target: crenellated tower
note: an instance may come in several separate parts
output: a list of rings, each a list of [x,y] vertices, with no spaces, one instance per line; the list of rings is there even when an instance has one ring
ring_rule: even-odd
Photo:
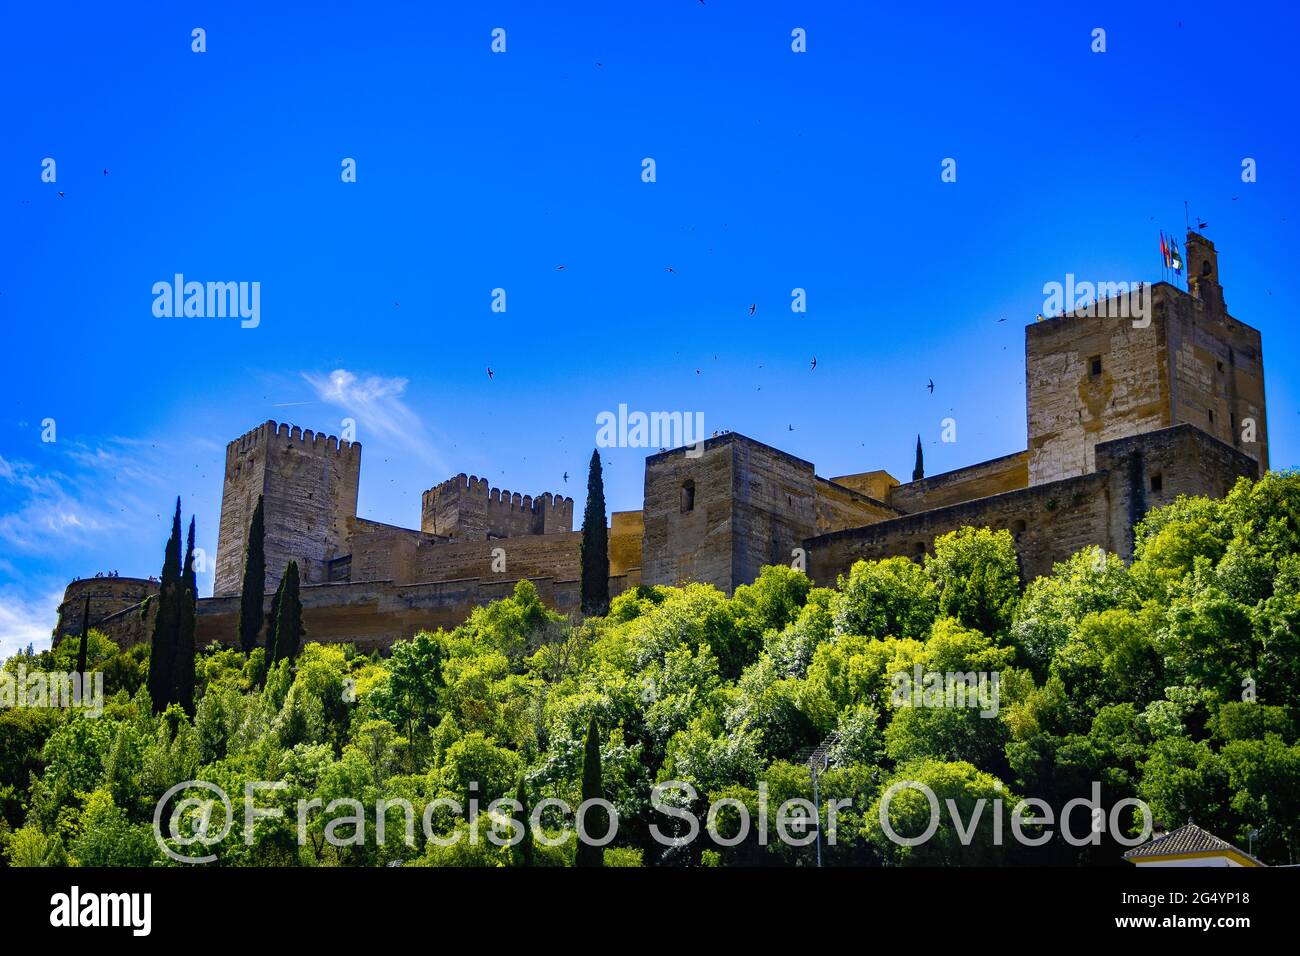
[[[237,595],[242,587],[246,535],[259,494],[264,497],[266,584],[268,592],[276,588],[289,559],[298,561],[304,585],[327,581],[329,561],[349,554],[350,526],[356,516],[361,453],[361,444],[269,420],[227,445],[214,589],[214,596]]]
[[[424,492],[422,496],[421,531],[458,540],[480,540],[572,531],[573,498],[547,493],[534,497],[491,487],[487,479],[462,473]]]

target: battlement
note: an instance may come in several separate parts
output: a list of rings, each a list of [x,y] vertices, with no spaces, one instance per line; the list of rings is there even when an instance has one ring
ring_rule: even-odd
[[[348,523],[355,518],[362,445],[291,424],[268,420],[227,444],[214,593],[218,595],[237,593],[242,585],[245,539],[259,496],[264,499],[265,523],[266,588],[275,588],[289,560],[297,560],[305,584],[326,580],[330,560],[347,553]]]
[[[461,473],[422,493],[421,531],[453,538],[477,540],[533,534],[546,534],[572,530],[573,498],[545,492],[535,497],[493,487],[486,478]]]
[[[322,456],[360,456],[361,443],[341,440],[335,436],[307,429],[303,430],[298,426],[268,420],[229,443],[226,449],[227,465],[258,448],[285,448],[292,447],[300,451]]]

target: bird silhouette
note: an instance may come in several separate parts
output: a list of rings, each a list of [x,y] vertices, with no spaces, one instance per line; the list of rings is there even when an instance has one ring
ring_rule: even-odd
[[[794,429],[792,424],[788,424],[788,431],[793,431]]]
[[[1006,321],[1006,317],[1002,317],[997,320],[999,322],[997,323],[1002,323]]]
[[[756,304],[751,304],[749,308],[749,315],[752,316],[756,313]]]
[[[817,359],[814,355],[811,360],[810,367],[810,371],[815,371],[817,364]]]
[[[487,367],[486,372],[489,379],[492,380],[494,377],[494,371],[491,367]]]
[[[565,265],[561,264],[556,267],[556,271],[562,271],[566,268]]]
[[[928,391],[932,394],[934,390],[934,383],[932,379],[929,379],[928,386]]]
[[[671,274],[676,274],[676,272],[674,268],[670,266],[668,268],[667,266],[665,271]]]
[[[107,170],[105,167],[102,174],[105,176],[107,176]]]
[[[59,191],[58,194],[61,198],[65,197],[65,193],[63,191]]]
[[[566,484],[569,477],[567,471],[565,471],[563,475],[563,480]]]

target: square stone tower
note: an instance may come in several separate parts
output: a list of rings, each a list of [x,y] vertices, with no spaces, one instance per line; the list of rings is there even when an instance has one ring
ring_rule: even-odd
[[[1228,315],[1220,282],[1217,255],[1212,242],[1193,232],[1187,233],[1188,292],[1162,281],[1141,290],[1112,294],[1093,308],[1031,324],[1026,329],[1026,379],[1030,486],[1093,472],[1095,445],[1185,423],[1192,425],[1255,459],[1261,472],[1269,467],[1262,350],[1260,332]],[[1145,293],[1148,315],[1140,314]]]
[[[729,595],[739,585],[754,581],[765,564],[792,564],[793,549],[802,547],[804,539],[816,533],[816,479],[813,464],[734,432],[704,441],[702,453],[692,458],[684,447],[646,458],[641,582],[648,584],[674,585],[693,581],[711,583]]]
[[[237,595],[242,588],[247,530],[260,494],[264,500],[266,591],[276,588],[289,560],[297,560],[304,585],[326,582],[330,560],[350,554],[349,538],[357,507],[361,445],[269,420],[227,445],[213,596]]]

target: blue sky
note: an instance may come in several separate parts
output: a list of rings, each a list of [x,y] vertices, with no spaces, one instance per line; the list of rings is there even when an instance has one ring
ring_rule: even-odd
[[[156,575],[173,497],[197,515],[199,544],[215,553],[224,443],[270,417],[333,433],[351,416],[364,446],[360,514],[416,528],[421,491],[462,470],[518,492],[566,491],[580,501],[598,412],[618,409],[703,411],[707,430],[730,428],[812,460],[824,476],[880,468],[908,478],[918,431],[930,474],[1025,447],[1023,337],[1050,281],[1158,279],[1157,230],[1182,232],[1185,199],[1217,245],[1229,309],[1264,333],[1272,465],[1297,463],[1297,334],[1284,306],[1297,248],[1297,159],[1292,70],[1299,17],[1290,4],[1040,5],[1011,13],[938,4],[913,13],[864,5],[663,0],[642,3],[472,4],[141,4],[11,8],[0,36],[0,310],[6,341],[0,403],[0,654],[47,638],[65,582],[103,570]],[[151,288],[179,272],[189,279],[261,283],[261,325],[245,330],[233,319],[155,318]],[[610,449],[604,454],[609,508],[640,507],[645,449]],[[940,419],[957,419],[958,442],[939,443]],[[793,288],[807,289],[807,314],[790,311]],[[1242,158],[1257,160],[1258,182],[1241,182]],[[191,53],[192,28],[206,29],[207,53]],[[940,182],[941,161],[957,160],[957,182]],[[343,158],[357,160],[357,182],[340,181]],[[794,28],[807,30],[807,53],[790,51]],[[491,30],[506,30],[506,53],[491,53]],[[507,312],[491,312],[492,289],[506,289]],[[1091,53],[1093,28],[1106,29],[1106,53]],[[43,158],[56,159],[57,182],[41,182]],[[655,159],[657,182],[641,182],[643,158]],[[45,418],[55,419],[56,442],[41,441]]]

